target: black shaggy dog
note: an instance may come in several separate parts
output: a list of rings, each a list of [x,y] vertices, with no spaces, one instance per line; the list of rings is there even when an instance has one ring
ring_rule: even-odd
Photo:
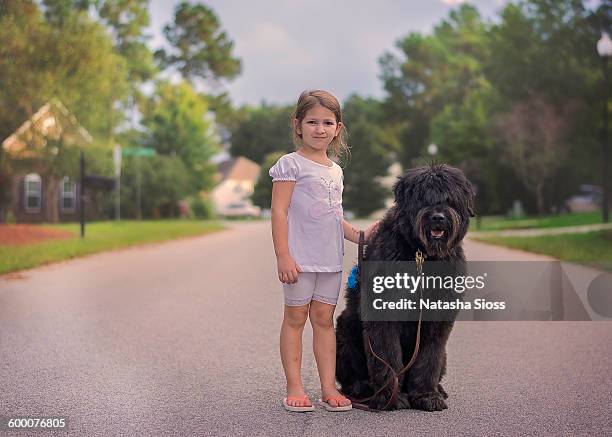
[[[472,186],[461,170],[445,165],[431,165],[409,170],[394,186],[395,204],[387,211],[376,232],[370,239],[364,257],[364,261],[414,261],[418,249],[426,256],[426,261],[444,261],[457,264],[460,270],[465,269],[465,256],[461,245],[468,228],[470,217],[474,215],[473,208],[474,194]],[[394,376],[393,372],[369,351],[368,338],[374,352],[398,372],[409,362],[414,350],[418,322],[362,322],[360,316],[360,296],[358,283],[357,290],[348,288],[346,296],[347,307],[337,318],[337,358],[336,375],[343,393],[353,398],[362,399],[372,396]],[[399,377],[399,389],[394,392],[392,383],[366,403],[372,409],[397,409],[410,408],[432,411],[445,409],[447,394],[439,383],[446,370],[446,344],[453,326],[454,321],[422,321],[418,356],[412,367]]]

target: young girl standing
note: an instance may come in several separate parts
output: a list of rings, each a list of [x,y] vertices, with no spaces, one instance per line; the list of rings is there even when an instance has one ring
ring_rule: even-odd
[[[346,411],[352,408],[351,402],[338,391],[335,384],[336,345],[333,321],[333,316],[340,291],[342,278],[344,239],[358,243],[359,231],[343,219],[342,201],[343,175],[341,167],[330,159],[347,151],[346,134],[339,102],[331,93],[320,90],[302,92],[293,115],[293,137],[297,150],[280,158],[268,173],[273,179],[272,204],[272,233],[277,261],[279,280],[283,283],[285,306],[280,338],[281,358],[287,382],[287,397],[282,400],[285,408],[291,411],[313,411],[314,407],[304,390],[301,377],[302,335],[306,321],[309,317],[313,330],[313,348],[319,374],[322,394],[320,402],[328,411]],[[371,225],[365,232],[366,241],[375,225]]]

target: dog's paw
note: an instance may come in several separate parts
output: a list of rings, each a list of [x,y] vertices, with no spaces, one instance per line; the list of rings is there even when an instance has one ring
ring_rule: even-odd
[[[448,408],[441,394],[433,392],[425,393],[411,399],[411,405],[413,409],[417,409],[427,411],[441,411]]]
[[[438,384],[438,391],[443,398],[446,399],[448,398],[448,394],[447,393],[444,389],[441,384]]]
[[[397,398],[397,409],[410,409],[411,407],[409,398],[407,394],[405,393],[398,393]]]
[[[389,398],[384,396],[377,396],[369,402],[369,407],[377,410],[383,410],[388,411],[392,410],[409,409],[411,408],[410,400],[407,394],[399,392],[401,393],[397,393],[395,403],[389,404]]]
[[[379,395],[369,401],[369,407],[376,410],[393,410],[397,409],[397,408],[396,404],[389,404],[389,397],[380,395]]]

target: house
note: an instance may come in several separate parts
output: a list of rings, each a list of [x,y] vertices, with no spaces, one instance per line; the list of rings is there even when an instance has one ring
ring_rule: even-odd
[[[49,142],[58,141],[67,146],[81,146],[92,141],[91,135],[78,123],[76,119],[58,99],[52,99],[38,110],[30,119],[26,121],[11,135],[3,141],[1,146],[8,159],[9,164],[8,187],[1,187],[8,191],[7,202],[0,206],[0,221],[5,221],[9,215],[17,221],[25,223],[70,221],[78,219],[79,203],[79,183],[66,175],[54,175],[47,166],[48,161],[42,157],[51,157],[60,151],[56,145],[49,146]]]
[[[260,211],[259,207],[253,205],[250,199],[260,174],[261,169],[258,164],[244,157],[236,157],[219,163],[218,168],[218,183],[212,191],[212,198],[215,208],[217,214],[223,216],[260,216]]]

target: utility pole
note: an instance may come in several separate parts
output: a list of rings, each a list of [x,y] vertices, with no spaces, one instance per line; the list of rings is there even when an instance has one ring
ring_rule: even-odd
[[[115,146],[113,155],[115,167],[115,176],[116,180],[115,187],[116,194],[115,205],[115,220],[120,222],[120,185],[121,173],[122,151],[120,145],[116,144]]]
[[[602,35],[596,46],[597,52],[602,59],[603,63],[604,88],[603,93],[603,121],[604,123],[602,137],[602,190],[603,194],[602,203],[602,216],[604,224],[609,222],[610,194],[609,158],[608,135],[608,104],[610,87],[608,73],[608,60],[612,55],[612,41],[607,33],[602,32]]]
[[[84,194],[85,190],[85,166],[84,153],[82,150],[80,153],[80,193],[79,198],[80,226],[80,233],[82,239],[85,235],[85,198]]]

